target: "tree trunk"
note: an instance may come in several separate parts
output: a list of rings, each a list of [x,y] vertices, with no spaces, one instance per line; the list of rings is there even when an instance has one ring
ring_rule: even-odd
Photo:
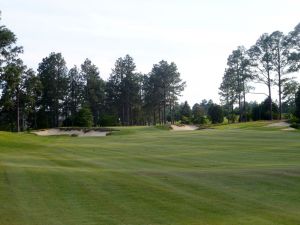
[[[161,124],[161,112],[160,105],[158,109],[159,120],[159,124]]]
[[[239,106],[239,122],[243,121],[242,120],[242,116],[241,107],[241,95],[239,92],[239,97],[238,98],[239,104],[238,102]]]
[[[280,55],[279,49],[278,50],[277,54],[278,66],[278,78],[279,94],[279,120],[283,119],[282,118],[282,105],[281,100],[282,92],[281,87],[282,89],[281,84],[282,86],[281,75],[281,70]],[[279,47],[278,45],[278,49]]]
[[[243,113],[244,117],[243,115],[244,122],[247,122],[247,118],[246,105],[246,96],[245,85],[245,81],[243,81]]]
[[[270,109],[269,107],[270,113],[270,120],[273,120],[272,104],[271,87],[270,72],[271,71],[268,71],[268,83],[269,97],[269,102],[270,100],[269,105]]]
[[[19,106],[20,102],[19,95],[19,88],[17,88],[17,100],[16,98],[17,102],[16,100],[17,108],[17,132],[20,132],[20,110]]]
[[[164,87],[164,98],[163,113],[163,124],[166,124],[166,92]]]
[[[125,106],[123,102],[122,107],[122,126],[124,126],[125,112]]]

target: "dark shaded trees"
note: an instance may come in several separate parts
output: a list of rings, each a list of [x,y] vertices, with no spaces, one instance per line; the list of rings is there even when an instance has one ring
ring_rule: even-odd
[[[300,88],[299,86],[297,93],[296,91],[295,100],[295,111],[294,115],[300,120]]]
[[[282,93],[283,85],[291,79],[287,77],[289,67],[289,63],[288,59],[290,54],[289,50],[291,46],[287,36],[285,36],[282,32],[278,31],[274,31],[270,36],[272,47],[272,67],[274,71],[275,71],[277,76],[276,77],[275,82],[278,87],[279,112],[279,118],[281,121],[282,115]]]
[[[225,110],[225,114],[228,120],[229,121],[234,122],[235,120],[234,109],[234,105],[236,102],[238,98],[235,83],[236,83],[235,78],[235,73],[233,69],[229,68],[230,69],[226,69],[223,78],[222,77],[222,82],[219,88],[219,94],[221,98],[221,101],[223,105]]]
[[[219,123],[223,123],[224,119],[224,115],[223,110],[221,106],[217,104],[214,104],[210,105],[210,106],[208,110],[208,116],[212,123],[215,124]]]
[[[290,53],[288,58],[289,66],[289,72],[296,72],[300,70],[300,22],[294,29],[294,30],[289,33],[287,38],[290,46]]]
[[[295,99],[296,93],[300,85],[297,81],[293,80],[291,80],[287,82],[286,81],[283,85],[282,96],[283,103],[282,104],[282,112],[285,113],[293,114],[295,109]]]
[[[66,116],[71,119],[71,124],[69,125],[73,125],[73,120],[76,114],[83,105],[84,104],[85,90],[85,82],[83,77],[80,71],[77,67],[78,66],[73,66],[68,73],[68,92],[67,96],[65,109],[66,113]]]
[[[268,119],[272,120],[273,119],[272,108],[272,86],[274,82],[274,80],[271,73],[273,69],[272,62],[273,62],[272,47],[272,40],[270,36],[270,35],[265,33],[257,40],[256,44],[251,47],[248,52],[250,57],[251,61],[252,70],[255,76],[257,81],[266,85],[268,89],[268,93],[269,103],[270,118]]]
[[[10,62],[4,67],[2,73],[1,77],[2,83],[2,92],[0,102],[2,106],[2,111],[3,115],[1,116],[7,115],[5,120],[9,123],[10,130],[16,129],[17,133],[21,130],[20,125],[20,113],[22,102],[22,76],[26,68],[21,60],[17,59]]]
[[[36,75],[34,71],[31,69],[27,69],[23,75],[22,80],[23,105],[23,115],[22,119],[23,125],[23,130],[26,126],[26,128],[31,128],[35,129],[38,128],[38,123],[37,119],[38,109],[39,102],[41,101],[42,91],[42,85],[39,79]]]
[[[14,33],[6,27],[4,25],[0,24],[0,98],[0,102],[1,122],[3,129],[15,130],[20,131],[20,95],[21,77],[25,69],[22,61],[18,57],[19,54],[23,52],[23,48],[16,45],[17,39]],[[0,22],[1,23],[1,17]]]
[[[225,71],[221,85],[219,89],[220,91],[221,100],[225,106],[227,113],[228,119],[233,121],[234,116],[233,115],[234,104],[237,103],[239,111],[239,121],[247,121],[246,104],[246,93],[249,91],[250,87],[248,83],[254,78],[251,72],[250,67],[250,61],[246,50],[243,46],[239,46],[236,50],[235,49],[228,58],[227,63],[228,68]]]
[[[201,107],[201,105],[197,103],[192,107],[192,122],[195,124],[204,124],[205,122],[205,111],[203,107]]]
[[[80,93],[83,88],[83,105],[89,107],[92,113],[93,117],[93,122],[94,126],[100,125],[101,116],[104,114],[105,105],[104,107],[105,95],[105,84],[104,80],[100,78],[100,74],[98,68],[87,58],[81,66],[81,71],[77,78],[77,91],[78,97],[80,97]]]
[[[184,89],[186,84],[181,79],[176,64],[172,62],[170,64],[166,61],[163,60],[158,63],[154,65],[150,74],[148,78],[145,83],[145,100],[146,104],[150,109],[153,113],[153,119],[155,124],[157,116],[159,123],[165,124],[167,121],[167,115],[169,111],[171,122],[174,122],[174,107],[177,100],[181,93]]]
[[[61,54],[62,53],[51,53],[49,56],[43,59],[38,68],[38,76],[41,82],[43,88],[41,101],[40,102],[40,106],[41,106],[39,114],[40,115],[39,119],[42,127],[58,127],[59,125],[60,118],[62,115],[64,103],[65,103],[68,89],[68,84],[67,69],[65,61]]]
[[[89,107],[84,107],[80,109],[79,109],[78,113],[77,111],[74,117],[74,125],[80,127],[92,127],[93,125],[93,119],[94,121],[93,115]]]
[[[180,109],[181,119],[182,123],[187,124],[189,124],[191,122],[192,112],[191,108],[187,101],[186,101],[180,105]]]
[[[143,80],[142,75],[135,72],[136,67],[134,61],[132,57],[127,54],[124,58],[120,58],[116,61],[115,66],[113,70],[107,83],[106,92],[106,102],[109,113],[116,113],[120,119],[122,125],[131,125],[135,123],[136,119],[134,115],[139,113],[137,111],[141,110],[141,84]]]

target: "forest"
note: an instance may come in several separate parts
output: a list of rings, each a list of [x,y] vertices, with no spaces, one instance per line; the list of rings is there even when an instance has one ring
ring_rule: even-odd
[[[81,65],[68,69],[62,53],[53,52],[41,60],[36,71],[26,66],[21,58],[24,51],[23,47],[17,44],[17,37],[8,27],[0,24],[0,130],[21,131],[33,129],[76,126],[80,127],[103,126],[110,126],[153,125],[157,124],[178,123],[188,124],[223,123],[225,119],[228,123],[243,122],[252,120],[295,119],[300,118],[300,93],[299,84],[293,76],[300,70],[300,24],[292,31],[287,34],[277,31],[270,34],[263,34],[250,49],[240,46],[230,54],[220,87],[221,106],[210,100],[202,100],[191,108],[187,102],[179,103],[178,100],[187,83],[181,79],[181,75],[175,63],[162,60],[154,65],[151,71],[146,74],[138,72],[133,58],[129,55],[117,59],[108,80],[101,79],[100,70],[90,59],[86,59]],[[247,102],[246,96],[248,93],[255,94],[263,94],[267,97],[262,103],[252,102]],[[265,85],[267,93],[255,93],[255,83],[260,83]],[[278,102],[274,101],[273,87],[278,89]]]
[[[270,34],[265,33],[260,36],[254,45],[247,49],[243,46],[240,46],[231,53],[228,58],[226,67],[219,90],[224,111],[229,120],[235,121],[238,114],[238,121],[258,120],[265,119],[263,120],[284,119],[290,119],[294,116],[299,117],[299,88],[299,84],[296,79],[297,73],[300,68],[300,23],[293,30],[287,34],[279,31],[275,31]],[[266,99],[260,105],[255,102],[248,103],[245,96],[249,93],[252,94],[266,95]],[[262,84],[265,88],[266,92],[260,93],[255,92],[255,84]],[[273,89],[277,90],[277,98],[274,98]],[[277,99],[276,103],[273,99]]]

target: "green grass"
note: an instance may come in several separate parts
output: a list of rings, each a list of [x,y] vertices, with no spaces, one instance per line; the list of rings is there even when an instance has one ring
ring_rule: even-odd
[[[45,225],[102,224],[143,225],[168,224],[177,225],[242,224],[257,225],[300,224],[300,133],[276,130],[272,128],[267,128],[260,123],[224,126],[207,130],[175,132],[149,127],[120,128],[121,132],[115,132],[112,136],[97,138],[86,137],[82,138],[68,137],[40,137],[30,134],[15,134],[0,132],[0,225]]]

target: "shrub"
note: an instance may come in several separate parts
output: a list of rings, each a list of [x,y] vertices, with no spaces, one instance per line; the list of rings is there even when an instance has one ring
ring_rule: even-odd
[[[222,123],[223,123],[224,119],[224,115],[223,110],[221,106],[216,104],[212,104],[208,109],[208,114],[209,118],[213,124]]]
[[[83,108],[82,107],[76,115],[74,119],[74,124],[75,126],[84,127],[92,127],[93,123],[93,117],[90,109],[86,107]]]
[[[118,117],[114,115],[103,115],[101,119],[100,118],[100,122],[101,126],[118,126],[119,124]]]
[[[181,123],[184,124],[190,124],[190,118],[185,116],[182,116],[181,119]]]
[[[254,121],[261,120],[270,120],[270,114],[271,116],[270,109],[270,100],[271,99],[267,98],[260,104],[253,107],[252,112],[252,116],[251,116]],[[278,119],[279,116],[278,111],[279,111],[278,107],[276,103],[272,102],[272,113],[273,119]]]

